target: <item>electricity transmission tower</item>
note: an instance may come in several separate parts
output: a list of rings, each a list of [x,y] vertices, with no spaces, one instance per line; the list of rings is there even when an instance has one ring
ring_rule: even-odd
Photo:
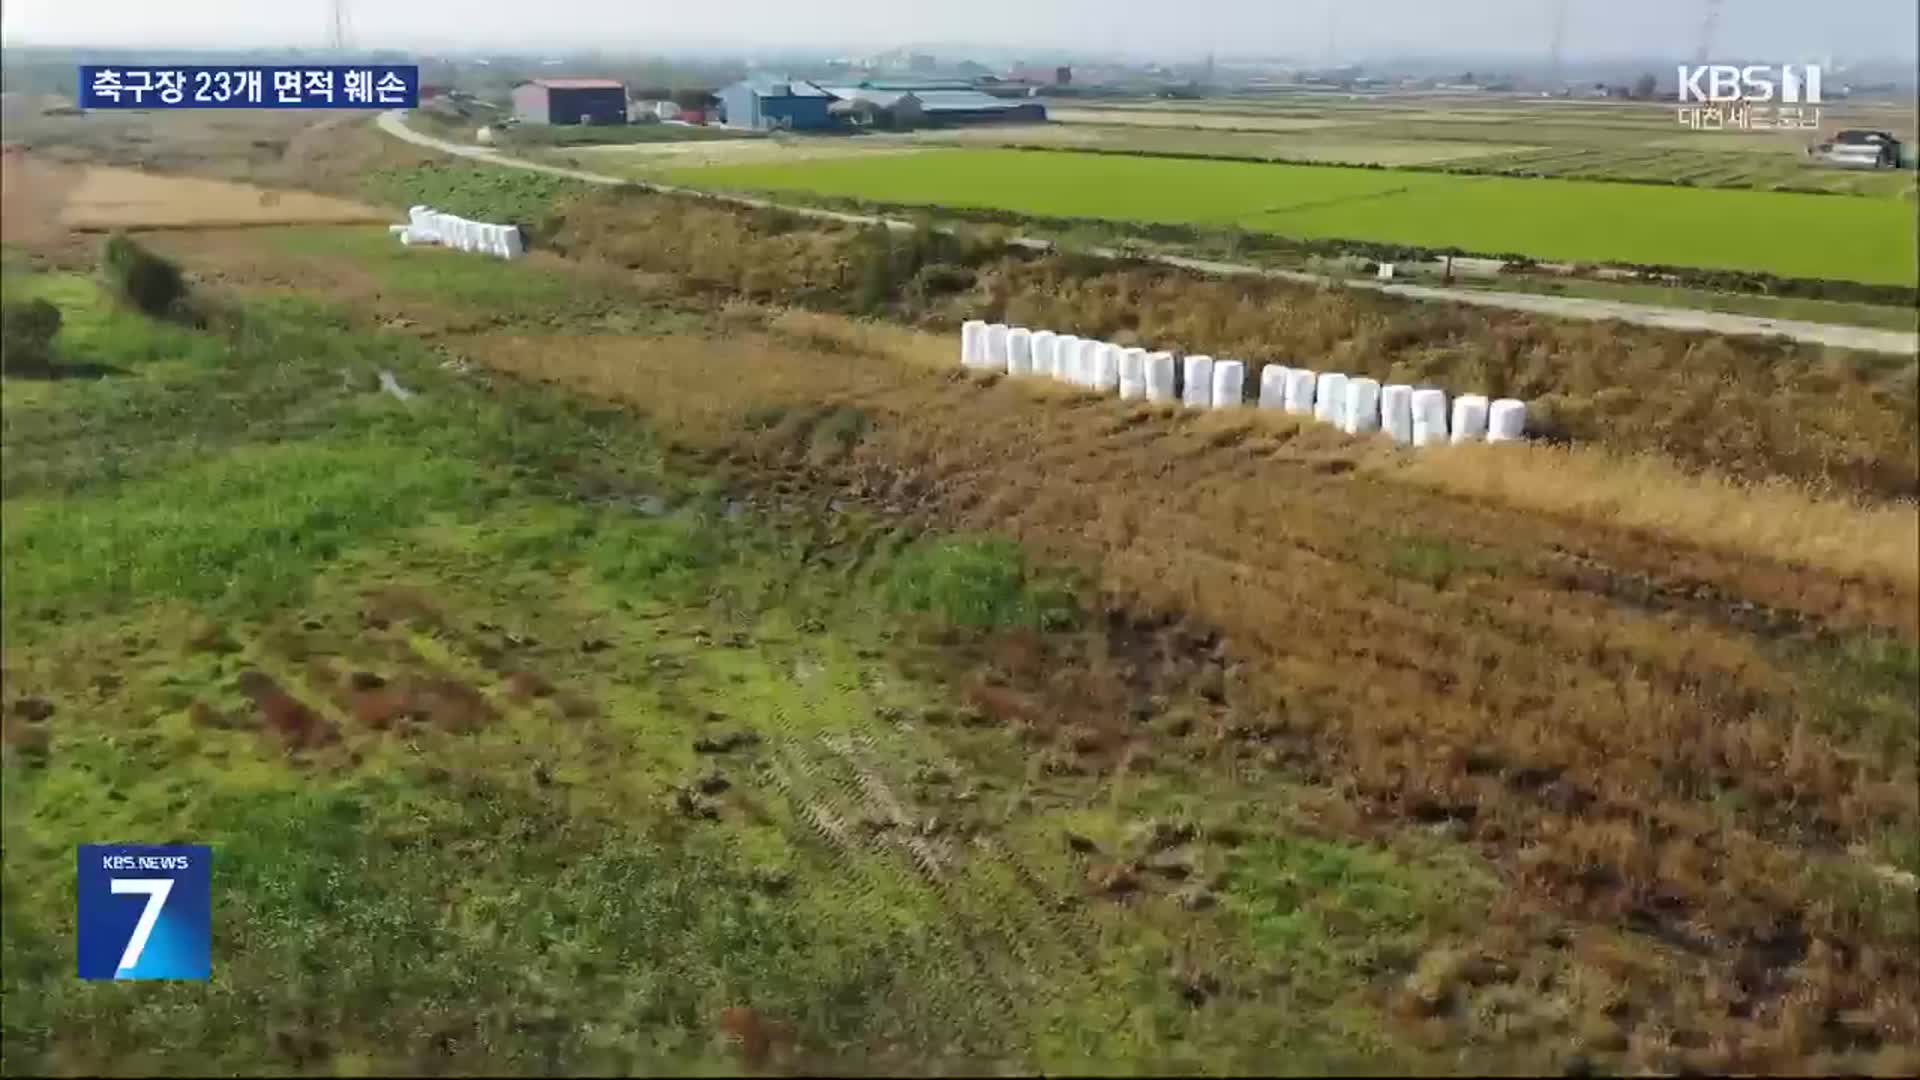
[[[1548,61],[1548,86],[1556,88],[1562,84],[1563,64],[1563,53],[1570,0],[1557,0],[1552,31]]]
[[[1720,15],[1722,0],[1704,0],[1704,11],[1699,33],[1698,47],[1695,59],[1696,63],[1703,64],[1709,60]]]
[[[331,21],[328,45],[331,51],[337,53],[346,51],[348,41],[348,17],[346,0],[330,0]]]

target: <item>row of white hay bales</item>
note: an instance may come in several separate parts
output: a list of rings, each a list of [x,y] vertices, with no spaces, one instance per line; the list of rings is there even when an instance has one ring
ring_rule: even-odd
[[[1021,376],[1048,377],[1129,400],[1178,402],[1190,408],[1229,409],[1246,405],[1246,364],[1241,361],[1121,346],[1077,336],[971,320],[962,325],[961,361],[967,367]],[[1462,393],[1449,404],[1445,390],[1381,384],[1374,379],[1267,363],[1258,370],[1257,406],[1312,417],[1358,435],[1382,431],[1399,443],[1422,446],[1451,442],[1508,442],[1525,438],[1526,406],[1521,400]]]
[[[435,211],[426,206],[414,206],[409,209],[409,224],[390,226],[390,232],[406,245],[437,244],[461,251],[476,252],[511,260],[523,256],[525,248],[518,226],[493,224],[469,220],[451,214]]]

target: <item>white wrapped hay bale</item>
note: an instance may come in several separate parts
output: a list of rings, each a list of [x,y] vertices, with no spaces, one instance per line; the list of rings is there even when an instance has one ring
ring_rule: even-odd
[[[1161,351],[1148,354],[1144,362],[1146,397],[1149,402],[1162,403],[1176,401],[1176,367],[1172,352]]]
[[[524,256],[526,250],[524,240],[519,225],[509,225],[505,227],[505,240],[504,257],[510,260],[518,259]]]
[[[1078,386],[1084,379],[1081,368],[1085,339],[1076,336],[1062,338],[1057,348],[1058,357],[1056,369],[1056,378],[1062,382]]]
[[[1189,408],[1209,409],[1213,406],[1213,388],[1212,381],[1213,359],[1205,355],[1189,355],[1184,358],[1181,392],[1182,403]]]
[[[1212,408],[1217,409],[1237,409],[1243,405],[1245,366],[1243,362],[1235,360],[1218,360],[1213,364],[1212,381]]]
[[[1351,377],[1347,383],[1345,408],[1341,424],[1343,430],[1352,435],[1366,434],[1377,430],[1380,422],[1380,383],[1374,379],[1362,377]]]
[[[1035,376],[1044,377],[1052,377],[1054,369],[1054,353],[1057,335],[1048,329],[1034,332],[1030,345],[1031,356],[1030,373]]]
[[[1137,400],[1146,398],[1146,377],[1145,370],[1147,351],[1141,347],[1125,348],[1120,355],[1118,389],[1119,397],[1123,400]]]
[[[1059,335],[1055,345],[1055,361],[1052,374],[1058,381],[1071,382],[1075,381],[1075,369],[1078,362],[1080,338],[1074,335]]]
[[[1524,439],[1527,419],[1525,402],[1515,399],[1505,398],[1492,402],[1488,417],[1487,441],[1492,442],[1518,441]]]
[[[1453,444],[1483,441],[1486,437],[1489,412],[1489,403],[1486,397],[1474,394],[1464,394],[1454,400],[1450,429],[1450,439]]]
[[[1318,374],[1316,383],[1314,417],[1321,422],[1338,425],[1344,417],[1348,376],[1338,372],[1327,372]]]
[[[1311,414],[1313,410],[1317,373],[1306,369],[1290,369],[1287,378],[1285,408],[1288,414],[1306,416]]]
[[[1009,328],[1006,324],[993,323],[988,326],[986,333],[986,349],[981,366],[985,369],[1004,372],[1007,366]]]
[[[961,334],[961,362],[963,366],[973,367],[979,364],[984,353],[984,337],[987,324],[982,320],[968,320],[962,323]]]
[[[439,215],[428,206],[418,205],[409,208],[408,221],[413,238],[412,243],[434,243],[439,241],[437,222]]]
[[[1382,388],[1380,400],[1380,426],[1396,443],[1409,444],[1413,441],[1413,430],[1411,404],[1412,387],[1405,385],[1389,385]]]
[[[1444,443],[1447,438],[1447,398],[1444,391],[1432,388],[1421,388],[1413,391],[1411,401],[1413,446],[1422,447]]]
[[[1104,393],[1113,393],[1118,386],[1120,364],[1123,353],[1122,347],[1112,344],[1102,344],[1096,349],[1094,372],[1092,383],[1094,389]]]
[[[1284,409],[1286,401],[1286,388],[1291,369],[1279,364],[1267,364],[1261,369],[1260,380],[1259,407],[1263,409]]]
[[[1079,357],[1076,369],[1077,385],[1090,388],[1096,385],[1098,358],[1105,344],[1097,340],[1082,338],[1077,347]]]
[[[1031,343],[1032,337],[1031,331],[1022,327],[1013,327],[1008,333],[1008,363],[1005,370],[1009,375],[1023,376],[1031,373],[1032,359]]]

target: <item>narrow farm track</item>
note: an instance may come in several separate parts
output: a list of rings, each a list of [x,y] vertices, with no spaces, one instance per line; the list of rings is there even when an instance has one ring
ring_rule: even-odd
[[[1416,300],[1458,303],[1588,321],[1618,321],[1659,329],[1738,336],[1784,337],[1802,343],[1905,356],[1920,353],[1920,334],[1584,298],[1476,290],[1455,290],[1429,286],[1356,280],[1228,262],[1169,255],[1131,253],[1105,247],[1074,248],[1077,253],[1105,259],[1143,259],[1211,275],[1261,277],[1315,285],[1332,285],[1370,290]],[[516,158],[488,148],[460,144],[420,133],[407,126],[402,110],[383,112],[375,120],[382,132],[425,149],[503,167],[528,170],[604,186],[635,186],[662,193],[696,197],[752,208],[776,208],[805,217],[859,225],[880,224],[898,231],[911,230],[914,224],[906,220],[836,211],[749,196],[719,193],[602,174]],[[1034,238],[1014,237],[1007,242],[1034,250],[1051,250],[1058,245]]]

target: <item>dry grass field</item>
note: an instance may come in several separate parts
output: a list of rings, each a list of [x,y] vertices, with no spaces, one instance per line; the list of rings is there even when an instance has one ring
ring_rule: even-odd
[[[1589,179],[1679,182],[1694,186],[1767,189],[1780,186],[1880,197],[1904,197],[1913,190],[1912,172],[1830,169],[1807,162],[1803,152],[1817,132],[1696,131],[1680,126],[1671,102],[1544,101],[1484,94],[1451,97],[1392,95],[1354,99],[1308,95],[1169,102],[1126,101],[1063,108],[1051,114],[1068,128],[1100,133],[1099,146],[1149,153],[1198,153],[1228,157],[1392,165],[1442,164],[1471,172]],[[1920,116],[1910,107],[1849,101],[1822,109],[1820,132],[1852,127],[1886,129],[1907,140],[1920,131]]]
[[[299,192],[284,192],[228,181],[150,174],[122,168],[88,167],[79,172],[65,198],[61,213],[62,224],[79,231],[93,231],[267,225],[368,223],[392,220],[392,213],[341,199]]]
[[[1523,143],[1468,143],[1431,140],[1370,138],[1336,132],[1324,133],[1307,130],[1270,133],[1257,129],[1222,129],[1215,125],[1105,123],[1093,118],[1087,121],[932,130],[910,136],[922,142],[1062,149],[1085,149],[1276,160],[1396,166],[1462,163],[1474,158],[1516,154],[1536,149]]]
[[[1223,113],[1198,110],[1191,111],[1057,107],[1049,110],[1049,119],[1060,123],[1071,124],[1097,123],[1136,126],[1262,131],[1307,131],[1338,125],[1338,120],[1322,117],[1271,116]]]

